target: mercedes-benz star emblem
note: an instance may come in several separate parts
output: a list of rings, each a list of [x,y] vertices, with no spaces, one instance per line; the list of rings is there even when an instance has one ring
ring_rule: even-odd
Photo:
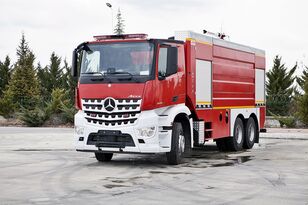
[[[106,98],[104,102],[104,106],[105,110],[107,110],[109,112],[113,111],[115,109],[116,103],[115,105],[115,100],[111,98]]]

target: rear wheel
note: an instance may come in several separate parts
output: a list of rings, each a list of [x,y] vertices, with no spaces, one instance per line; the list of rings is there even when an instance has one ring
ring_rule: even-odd
[[[243,121],[239,118],[237,118],[234,125],[233,137],[226,138],[226,143],[229,150],[233,151],[237,151],[242,150],[244,141],[244,137],[245,135]]]
[[[95,155],[96,159],[101,162],[106,162],[111,161],[112,157],[113,157],[113,153],[102,153],[96,152]]]
[[[256,124],[254,119],[250,117],[247,122],[245,132],[245,137],[243,147],[246,149],[251,149],[254,145],[257,134],[257,129]]]
[[[179,122],[174,122],[173,125],[172,132],[171,147],[171,151],[167,153],[166,154],[168,164],[175,165],[181,163],[184,154],[185,148],[185,138],[183,128],[181,123]]]

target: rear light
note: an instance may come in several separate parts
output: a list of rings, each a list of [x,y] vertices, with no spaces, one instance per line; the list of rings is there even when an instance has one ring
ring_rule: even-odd
[[[146,39],[148,35],[146,34],[125,34],[121,35],[104,35],[94,36],[95,39],[99,41],[100,40],[117,39]]]
[[[79,90],[77,87],[75,90],[75,108],[79,110],[82,110],[81,104],[79,96]]]

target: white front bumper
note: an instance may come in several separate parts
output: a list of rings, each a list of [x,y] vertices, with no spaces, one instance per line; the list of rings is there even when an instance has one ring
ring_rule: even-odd
[[[78,135],[75,130],[75,146],[76,150],[81,151],[95,151],[118,152],[148,153],[170,152],[171,142],[171,130],[163,130],[161,126],[169,126],[167,125],[160,125],[159,122],[163,122],[163,117],[158,116],[154,110],[150,111],[142,111],[135,125],[106,127],[102,125],[94,125],[90,123],[89,124],[85,118],[85,115],[83,111],[79,111],[75,116],[75,127],[83,127],[84,131],[83,134]],[[122,132],[120,133],[131,135],[135,145],[134,147],[127,146],[121,149],[119,148],[101,147],[99,148],[94,145],[89,145],[87,144],[89,133],[96,133],[100,130],[117,130]],[[153,137],[143,137],[138,135],[137,129],[140,128],[150,127],[155,125],[157,128],[155,133]],[[139,143],[137,139],[142,139],[145,143]],[[83,141],[79,140],[83,138]]]

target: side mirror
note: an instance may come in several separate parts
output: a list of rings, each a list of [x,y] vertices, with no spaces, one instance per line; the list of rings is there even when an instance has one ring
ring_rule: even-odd
[[[76,48],[73,52],[72,59],[72,63],[71,74],[73,77],[77,77],[78,73],[77,68],[77,64],[78,54]]]
[[[178,67],[178,51],[177,47],[168,47],[167,54],[167,65],[166,76],[169,76],[173,74],[177,73]]]

